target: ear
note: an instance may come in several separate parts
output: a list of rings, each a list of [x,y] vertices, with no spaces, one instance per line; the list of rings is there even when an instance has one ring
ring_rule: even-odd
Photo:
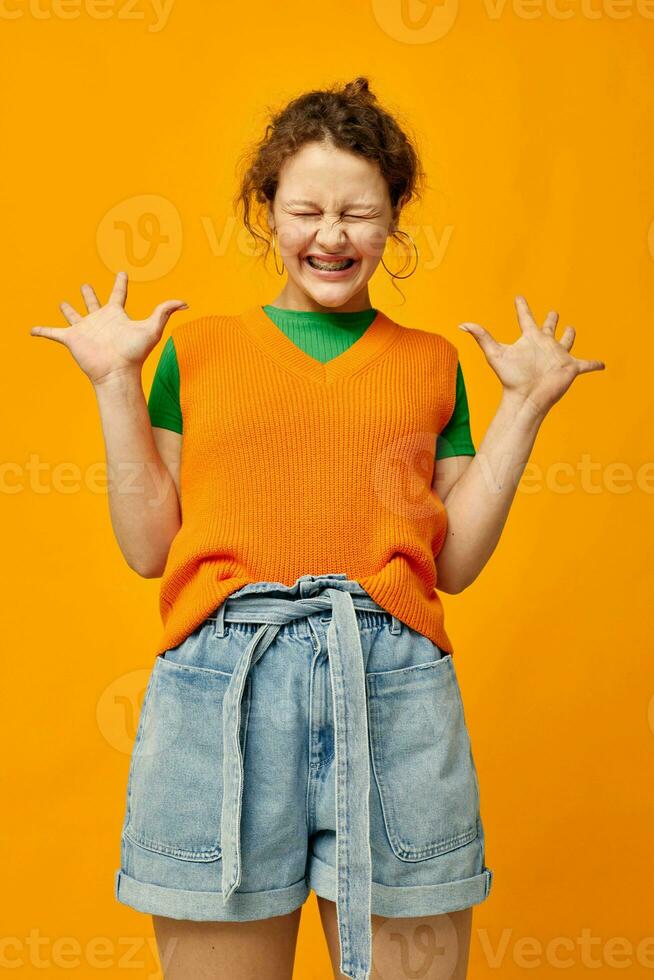
[[[271,230],[274,230],[275,225],[272,204],[269,202],[266,209],[266,216],[268,225]]]

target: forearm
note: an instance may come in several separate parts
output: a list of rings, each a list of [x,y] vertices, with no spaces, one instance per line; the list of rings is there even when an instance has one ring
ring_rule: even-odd
[[[172,540],[181,524],[180,506],[175,484],[156,447],[139,370],[116,377],[94,386],[100,413],[106,453],[109,505],[112,526],[122,552],[128,564],[140,574],[149,577],[161,574]]]
[[[438,578],[447,585],[446,591],[459,592],[475,579],[490,558],[498,542],[523,472],[543,418],[530,403],[504,392],[501,401],[475,456],[444,499],[448,519],[448,526],[445,541],[436,561]]]

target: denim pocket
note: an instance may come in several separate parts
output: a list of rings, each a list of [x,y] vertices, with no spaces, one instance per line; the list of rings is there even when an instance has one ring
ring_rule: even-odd
[[[218,670],[184,664],[165,659],[165,654],[156,658],[133,752],[129,781],[127,812],[123,833],[132,841],[144,848],[184,860],[195,861],[214,861],[221,857],[221,817],[223,790],[223,701],[232,675]],[[244,754],[250,703],[249,678],[244,688],[241,709],[241,750]]]
[[[366,677],[368,700],[370,745],[375,779],[379,791],[386,830],[390,845],[398,858],[408,861],[420,861],[457,848],[473,840],[478,834],[479,799],[478,781],[452,656],[448,653],[437,660],[398,669],[368,673]]]

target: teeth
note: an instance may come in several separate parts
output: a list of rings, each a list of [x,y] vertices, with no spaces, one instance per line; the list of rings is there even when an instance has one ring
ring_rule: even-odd
[[[350,259],[343,260],[339,262],[328,262],[318,259],[313,256],[309,256],[307,260],[313,267],[327,271],[336,271],[345,269],[354,261]]]

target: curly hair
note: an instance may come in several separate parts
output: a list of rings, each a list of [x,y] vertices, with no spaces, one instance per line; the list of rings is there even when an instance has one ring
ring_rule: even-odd
[[[263,137],[244,153],[241,159],[243,170],[238,191],[234,199],[235,211],[242,210],[244,224],[254,240],[265,243],[264,262],[271,245],[270,231],[264,219],[266,207],[274,201],[282,163],[308,142],[325,142],[360,155],[376,163],[387,184],[394,214],[398,216],[402,208],[421,195],[424,175],[414,143],[392,115],[381,106],[371,91],[367,77],[360,76],[342,86],[337,83],[326,89],[309,91],[295,98],[277,112],[272,112]]]

